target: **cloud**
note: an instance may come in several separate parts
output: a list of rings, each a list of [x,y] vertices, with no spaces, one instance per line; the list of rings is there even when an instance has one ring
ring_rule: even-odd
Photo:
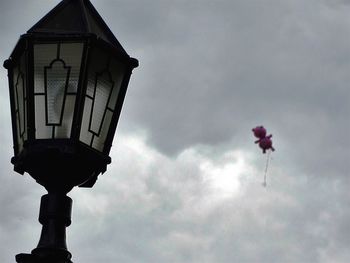
[[[226,2],[221,1],[214,5],[209,2],[201,3],[194,1],[187,7],[181,5],[159,6],[159,12],[154,12],[154,17],[147,17],[148,23],[136,29],[134,25],[130,26],[147,39],[149,30],[157,30],[162,32],[146,51],[140,50],[140,67],[134,73],[124,110],[128,122],[132,121],[148,130],[150,142],[163,152],[174,155],[192,144],[220,145],[230,140],[243,141],[247,140],[246,134],[254,124],[264,124],[284,138],[292,150],[296,143],[294,155],[309,151],[300,148],[301,144],[307,147],[310,137],[314,140],[312,148],[317,148],[320,153],[324,149],[332,149],[334,141],[344,136],[349,124],[344,121],[349,111],[347,86],[349,65],[347,45],[348,21],[341,10],[330,9],[321,2],[302,5],[300,1],[289,1],[282,4],[272,0],[270,5],[260,5],[256,2],[250,3],[240,1]],[[337,143],[342,150],[337,156],[346,156],[348,143]],[[318,136],[314,137],[315,129],[319,129]],[[152,11],[146,10],[140,18]]]
[[[121,1],[102,0],[92,2],[129,53],[140,60],[140,68],[134,69],[111,154],[113,161],[106,174],[101,175],[94,189],[74,189],[71,194],[74,200],[73,211],[73,224],[68,229],[68,245],[73,255],[73,261],[89,262],[229,262],[346,263],[350,258],[347,245],[349,241],[349,166],[350,94],[348,89],[350,66],[350,30],[349,7],[344,1],[312,0],[307,2],[299,0],[275,1],[225,1]],[[3,209],[0,225],[1,241],[3,245],[0,262],[9,262],[16,253],[28,252],[35,246],[40,234],[40,225],[37,221],[40,195],[45,193],[28,175],[23,177],[11,172],[12,141],[6,75],[4,70],[0,78],[1,132],[1,180],[0,203]],[[5,40],[0,43],[0,57],[6,59],[19,36],[59,1],[13,1],[0,3],[0,29]],[[266,160],[254,143],[251,129],[256,125],[264,125],[273,136],[275,149],[268,172],[268,188],[261,187]]]
[[[340,195],[346,193],[345,189],[339,189],[339,185],[298,177],[286,171],[272,160],[269,172],[267,189],[261,186],[263,174],[263,163],[258,155],[253,155],[247,152],[226,152],[212,159],[200,148],[185,149],[177,158],[170,158],[147,145],[145,137],[121,136],[117,149],[113,155],[114,162],[105,176],[101,176],[95,188],[91,191],[76,190],[72,194],[77,203],[74,212],[74,223],[70,228],[70,247],[78,261],[94,262],[104,256],[106,261],[116,258],[125,262],[153,262],[157,261],[186,262],[328,262],[323,261],[335,247],[342,246],[339,234],[348,223],[341,223],[349,216],[338,210],[342,205]],[[101,244],[97,253],[88,250],[89,244],[95,242]],[[256,162],[260,162],[261,170],[256,169]],[[223,184],[222,176],[226,177],[227,186]],[[83,229],[91,229],[82,236]],[[336,201],[340,206],[332,206]]]

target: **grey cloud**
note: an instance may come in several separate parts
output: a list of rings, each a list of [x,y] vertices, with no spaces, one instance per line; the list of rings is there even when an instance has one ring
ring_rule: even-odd
[[[323,258],[336,248],[340,251],[336,262],[345,262],[347,257],[345,244],[348,238],[348,214],[341,211],[348,201],[348,196],[342,196],[345,192],[336,182],[299,178],[285,172],[271,173],[270,186],[266,189],[250,181],[246,183],[240,195],[217,202],[211,199],[207,183],[201,180],[201,173],[197,168],[198,160],[189,154],[176,160],[172,167],[169,159],[159,156],[148,162],[138,175],[126,176],[116,174],[104,179],[104,186],[99,185],[88,198],[92,199],[97,198],[96,204],[103,204],[102,200],[108,200],[105,213],[99,218],[98,207],[86,213],[95,203],[86,203],[77,207],[76,216],[84,219],[77,232],[84,231],[91,223],[89,218],[94,218],[94,224],[90,226],[90,232],[83,235],[88,239],[75,235],[73,248],[77,247],[75,254],[79,261],[94,262],[102,258],[116,258],[125,262],[155,262],[160,261],[183,262],[293,262],[329,262]],[[81,248],[93,243],[96,238],[104,246],[98,246],[98,253]],[[75,193],[77,200],[84,200],[84,196]],[[128,187],[139,189],[134,192],[126,191]],[[115,168],[122,173],[124,164]]]
[[[293,123],[296,116],[304,114],[314,119],[314,114],[319,114],[329,118],[345,114],[349,111],[347,105],[348,95],[346,90],[347,76],[341,73],[348,70],[348,62],[337,65],[340,56],[342,61],[347,54],[346,46],[335,37],[333,27],[329,29],[324,17],[308,17],[310,10],[293,10],[286,11],[277,7],[264,7],[261,12],[253,12],[248,8],[248,12],[242,15],[234,8],[235,4],[231,6],[217,4],[216,9],[221,10],[220,14],[212,12],[209,6],[196,4],[197,10],[193,13],[180,8],[174,12],[182,13],[182,27],[174,28],[178,32],[189,32],[185,38],[172,38],[174,29],[166,21],[161,25],[168,26],[168,35],[160,34],[144,60],[140,57],[141,67],[135,73],[125,110],[126,114],[150,130],[150,140],[159,148],[167,152],[176,152],[193,143],[206,143],[213,144],[226,141],[239,132],[246,123],[262,122],[267,123],[275,130],[279,129],[289,121]],[[311,131],[315,128],[309,123],[301,123],[299,128],[305,131]],[[327,27],[318,34],[319,25]],[[242,21],[250,21],[242,28]],[[339,51],[328,54],[330,49]],[[149,76],[144,83],[144,75]],[[269,11],[273,12],[273,16],[269,16]],[[141,84],[138,75],[143,78]],[[307,35],[310,30],[311,36]],[[240,23],[235,22],[240,19]]]
[[[129,53],[140,60],[140,67],[134,71],[124,106],[112,152],[113,162],[92,190],[75,189],[71,194],[75,201],[73,211],[73,224],[68,230],[68,245],[74,256],[74,262],[234,262],[288,262],[292,263],[315,262],[348,262],[350,257],[348,250],[349,208],[349,121],[350,23],[347,6],[341,1],[200,1],[114,1],[100,0],[93,3]],[[39,239],[40,225],[37,221],[39,198],[43,191],[29,176],[21,177],[13,172],[9,160],[12,155],[12,148],[6,76],[4,70],[1,79],[0,103],[4,109],[0,112],[1,128],[1,182],[0,203],[4,211],[0,220],[1,243],[4,244],[0,262],[10,262],[16,253],[29,252]],[[241,180],[242,187],[239,195],[215,204],[194,156],[187,153],[190,149],[220,163],[221,155],[231,149],[241,149],[255,155],[250,164],[260,171],[264,169],[264,158],[253,143],[251,127],[263,124],[273,136],[276,149],[269,172],[271,186],[264,190],[251,174]],[[5,59],[21,34],[59,1],[22,1],[14,0],[0,3],[0,21],[3,40],[0,44],[0,57]],[[124,144],[125,134],[137,134],[138,130],[146,134],[147,150],[139,152],[128,149]]]

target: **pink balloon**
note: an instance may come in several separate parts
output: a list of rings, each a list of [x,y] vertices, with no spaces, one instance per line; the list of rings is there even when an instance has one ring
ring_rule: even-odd
[[[252,129],[252,130],[254,134],[254,136],[261,139],[265,137],[266,135],[266,129],[262,126],[258,126]]]
[[[256,137],[260,139],[254,142],[257,143],[258,143],[260,148],[263,150],[263,153],[266,153],[266,149],[267,150],[271,149],[273,151],[275,150],[272,145],[272,141],[271,139],[272,135],[270,135],[266,136],[266,129],[262,126],[258,126],[252,129],[254,135]]]

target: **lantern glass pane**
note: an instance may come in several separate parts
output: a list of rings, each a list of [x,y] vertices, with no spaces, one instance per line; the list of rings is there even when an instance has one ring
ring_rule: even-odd
[[[45,71],[45,67],[50,65],[53,59],[56,58],[57,54],[57,44],[37,44],[35,45],[34,46],[34,90],[35,94],[41,93],[39,94],[41,94],[45,92],[45,80],[44,75]]]
[[[89,130],[95,134],[99,134],[102,127],[102,123],[105,115],[105,110],[107,107],[111,93],[114,84],[107,72],[103,72],[101,75],[97,76],[96,81],[96,87],[94,91],[93,98],[93,104],[90,115],[91,115],[91,120]]]
[[[109,131],[109,126],[111,122],[113,115],[114,114],[110,111],[107,111],[105,117],[105,121],[103,122],[103,126],[105,127],[102,127],[100,136],[96,136],[93,141],[92,147],[102,152],[103,150],[104,145],[104,141],[107,135],[108,129]]]
[[[65,104],[65,108],[63,118],[62,117],[63,120],[60,126],[57,126],[55,130],[55,138],[66,138],[70,136],[71,127],[73,119],[73,115],[75,104],[75,96],[69,95],[66,96]]]
[[[118,97],[125,70],[123,65],[100,50],[96,49],[92,51],[88,73],[88,78],[83,115],[82,124],[80,135],[80,140],[96,150],[103,152],[106,140],[110,127],[113,116],[115,112]]]
[[[36,138],[39,139],[51,138],[52,136],[52,126],[47,126],[45,122],[46,115],[45,117],[46,108],[45,104],[46,104],[45,100],[45,96],[41,96],[37,95],[35,97],[35,115],[36,131],[35,129],[36,134]]]
[[[65,63],[71,67],[70,72],[69,83],[67,92],[70,93],[76,93],[78,88],[79,79],[81,67],[82,58],[83,44],[81,43],[63,43],[65,44],[61,44],[60,51],[60,57]]]
[[[112,60],[110,64],[110,68],[113,75],[113,79],[115,83],[115,87],[112,92],[108,107],[113,111],[115,110],[120,89],[123,79],[125,73],[125,69],[123,65],[119,62],[115,60]]]
[[[19,60],[18,64],[14,67],[13,72],[13,81],[14,109],[16,118],[15,123],[16,121],[16,135],[17,145],[14,145],[19,153],[23,148],[24,141],[28,140],[27,139],[27,101],[26,78],[26,68],[25,55],[22,55]]]
[[[80,137],[80,141],[88,145],[91,145],[91,142],[93,138],[93,134],[89,132],[90,114],[86,114],[86,113],[90,113],[92,108],[92,100],[87,97],[85,100],[84,108],[84,112],[82,120],[81,132]]]
[[[35,112],[36,138],[39,139],[69,138],[71,134],[72,123],[81,67],[83,48],[83,43],[66,43],[39,43],[34,45],[34,80]]]
[[[47,111],[47,125],[53,125],[60,126],[62,121],[66,93],[68,85],[69,75],[70,69],[66,67],[64,63],[60,60],[55,60],[50,67],[45,67],[45,75],[46,79],[45,84]]]

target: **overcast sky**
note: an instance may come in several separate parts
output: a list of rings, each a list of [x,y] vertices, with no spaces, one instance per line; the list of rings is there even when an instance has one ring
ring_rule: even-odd
[[[69,195],[74,199],[72,224],[67,230],[68,249],[73,253],[73,262],[176,263],[350,263],[350,90],[350,2],[344,0],[112,0],[90,0],[130,55],[139,59],[140,67],[134,70],[125,101],[111,154],[112,162],[105,174],[100,177],[93,189],[74,189]],[[15,253],[28,253],[38,244],[41,226],[37,220],[41,195],[46,193],[28,174],[21,176],[14,171],[9,159],[13,156],[7,73],[3,68],[0,72],[0,166],[0,207],[0,262],[14,262]],[[19,37],[60,1],[56,0],[0,0],[0,60],[7,59]],[[273,136],[275,149],[268,171],[267,188],[262,187],[266,158],[255,144],[251,128],[263,124]]]

